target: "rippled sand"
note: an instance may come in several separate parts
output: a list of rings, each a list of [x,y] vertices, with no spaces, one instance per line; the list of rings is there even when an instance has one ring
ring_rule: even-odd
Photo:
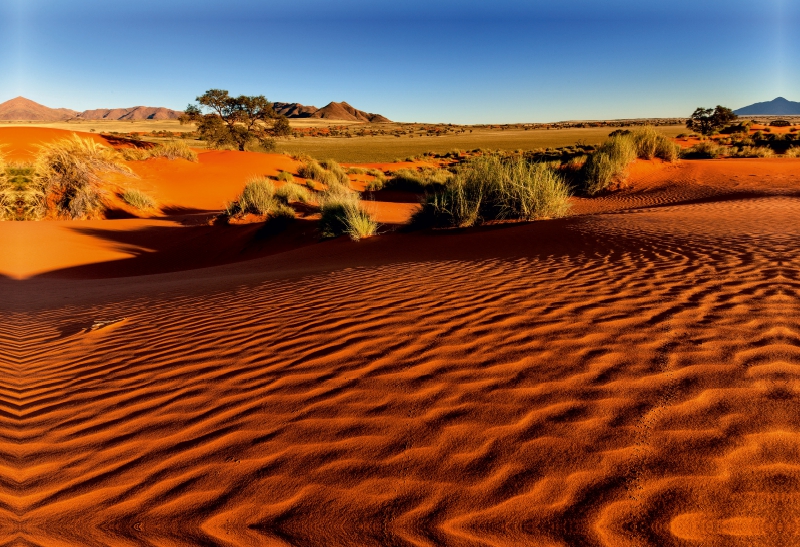
[[[392,234],[357,244],[335,241],[218,267],[128,278],[78,279],[38,278],[0,283],[0,533],[6,545],[74,546],[93,545],[349,546],[664,545],[732,546],[793,545],[800,541],[800,297],[799,161],[732,160],[728,162],[698,162],[636,175],[634,187],[611,198],[575,203],[586,215],[564,220],[446,233]]]

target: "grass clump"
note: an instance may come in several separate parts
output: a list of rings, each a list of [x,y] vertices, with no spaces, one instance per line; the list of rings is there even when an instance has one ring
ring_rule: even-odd
[[[293,183],[294,181],[294,177],[290,172],[284,171],[282,171],[277,175],[276,180],[283,182],[289,183]]]
[[[312,180],[329,186],[337,184],[349,186],[349,179],[347,173],[338,163],[333,160],[323,160],[321,163],[313,159],[309,159],[298,168],[298,175],[308,180]]]
[[[720,146],[710,139],[706,141],[703,141],[682,152],[682,157],[696,159],[714,159],[724,155],[726,150],[724,146]]]
[[[668,137],[651,126],[644,126],[646,127],[633,132],[633,138],[637,148],[637,157],[644,159],[648,159],[659,158],[668,162],[675,162],[680,158],[681,148],[678,144],[674,142]]]
[[[419,193],[429,191],[437,191],[443,189],[452,176],[451,172],[441,169],[423,168],[419,170],[405,169],[401,169],[395,172],[391,178],[385,183],[385,187],[397,190]]]
[[[262,177],[256,177],[248,181],[243,190],[236,200],[226,205],[224,215],[228,218],[240,218],[250,214],[271,218],[294,218],[294,210],[288,206],[288,201],[284,195],[278,195],[272,181]]]
[[[132,161],[143,161],[148,159],[162,157],[171,160],[182,158],[192,162],[197,162],[198,158],[197,153],[191,149],[185,141],[179,140],[171,140],[159,144],[151,148],[124,148],[119,152],[125,160]]]
[[[796,146],[792,146],[786,150],[785,155],[786,157],[790,157],[795,158],[800,157],[800,147]]]
[[[84,139],[76,135],[71,138],[61,140],[40,146],[34,169],[31,188],[36,195],[37,204],[35,214],[39,218],[50,216],[57,218],[76,219],[98,218],[105,208],[101,174],[116,173],[131,174],[130,170],[119,161],[119,156],[114,150],[89,139]]]
[[[17,192],[9,177],[7,172],[8,166],[5,159],[5,155],[0,150],[0,220],[11,220],[16,217],[17,201]]]
[[[322,193],[320,198],[321,230],[323,238],[331,238],[346,234],[355,242],[373,235],[377,232],[378,224],[364,208],[358,194],[340,185],[335,185]]]
[[[736,151],[733,155],[734,157],[751,158],[763,158],[774,157],[775,155],[774,151],[769,147],[757,146],[743,146],[742,148]]]
[[[637,148],[632,138],[628,135],[619,135],[610,138],[598,148],[596,152],[590,156],[585,163],[583,168],[584,182],[584,188],[587,194],[592,195],[621,186],[625,182],[629,165],[637,156]]]
[[[170,160],[179,159],[185,159],[192,162],[198,162],[198,156],[196,152],[192,150],[185,141],[179,140],[171,140],[160,144],[150,150],[151,157],[163,157]]]
[[[647,126],[633,131],[626,131],[618,130],[611,133],[610,138],[606,141],[584,162],[583,171],[583,186],[587,194],[593,195],[622,186],[626,182],[629,163],[638,158],[650,160],[656,158],[671,162],[677,161],[680,156],[680,146],[651,126]]]
[[[532,220],[565,216],[569,207],[569,188],[557,171],[542,163],[531,163],[520,157],[504,158],[498,155],[486,155],[473,158],[459,166],[443,190],[427,195],[421,209],[412,220],[413,224],[443,227],[465,227],[495,220]]]
[[[280,201],[286,204],[293,202],[308,203],[311,199],[311,194],[307,188],[294,183],[288,183],[274,190],[274,196]]]
[[[140,210],[146,210],[155,208],[156,204],[155,200],[152,197],[138,189],[126,189],[120,196],[124,202],[133,207]]]

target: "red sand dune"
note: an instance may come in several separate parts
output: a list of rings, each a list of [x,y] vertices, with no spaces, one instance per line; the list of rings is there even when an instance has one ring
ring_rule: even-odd
[[[154,225],[161,221],[104,221],[83,238],[116,248],[151,249],[132,258],[55,271],[26,281],[0,280],[0,527],[8,545],[207,545],[332,546],[680,545],[717,546],[788,545],[797,544],[800,436],[797,260],[800,160],[733,160],[635,164],[629,189],[594,200],[575,200],[576,218],[436,233],[389,234],[357,243],[341,240],[269,250],[287,239],[271,239],[236,264],[223,254],[253,238],[232,231],[223,238],[198,232],[219,227]],[[184,270],[161,274],[146,265],[154,256],[168,262],[176,252],[186,260]],[[150,222],[155,231],[127,236],[124,222]],[[204,264],[190,262],[191,254],[209,257]]]

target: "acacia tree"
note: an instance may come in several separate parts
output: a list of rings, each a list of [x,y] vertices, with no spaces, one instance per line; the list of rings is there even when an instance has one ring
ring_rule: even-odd
[[[709,135],[715,131],[721,129],[736,120],[738,117],[731,109],[719,105],[713,109],[700,107],[695,110],[690,119],[687,120],[686,127],[691,130],[705,135]]]
[[[199,134],[214,148],[233,146],[243,152],[247,144],[257,142],[268,151],[275,147],[275,137],[287,136],[291,132],[287,118],[276,113],[271,103],[263,96],[246,96],[232,97],[227,90],[211,89],[196,98],[198,105],[189,104],[180,119],[181,124],[195,123]]]

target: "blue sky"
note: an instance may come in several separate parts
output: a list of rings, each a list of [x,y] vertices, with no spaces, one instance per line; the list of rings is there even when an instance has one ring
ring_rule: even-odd
[[[95,0],[1,0],[0,5],[0,101],[21,95],[50,106],[77,109],[147,105],[180,109],[208,88],[224,88],[235,94],[264,94],[271,100],[324,106],[327,102],[346,100],[356,107],[401,121],[469,123],[500,123],[663,116],[688,116],[695,107],[721,104],[734,108],[780,96],[800,101],[799,36],[791,31],[800,21],[800,6],[790,0],[674,0],[667,2],[617,0],[495,1],[407,0],[403,2],[295,0],[291,2],[244,0],[137,0],[133,2]]]

